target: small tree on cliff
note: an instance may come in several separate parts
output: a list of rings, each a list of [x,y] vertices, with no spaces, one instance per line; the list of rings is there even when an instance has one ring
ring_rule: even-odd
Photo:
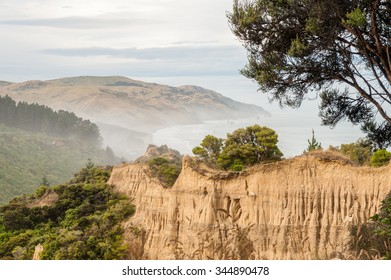
[[[317,142],[317,141],[314,134],[314,130],[312,130],[312,138],[310,142],[310,140],[306,140],[308,141],[308,145],[307,150],[309,152],[316,150],[322,149],[321,143]]]
[[[224,140],[209,135],[205,137],[200,146],[194,147],[193,152],[194,154],[207,161],[227,170],[240,171],[245,167],[264,161],[281,159],[282,154],[277,146],[278,136],[275,131],[267,127],[262,127],[258,125],[255,125],[235,130],[232,134],[227,134],[227,138]],[[214,143],[214,150],[210,149],[208,150],[204,148],[206,143]]]
[[[218,158],[220,155],[223,145],[223,139],[221,139],[211,135],[207,135],[202,141],[200,145],[193,148],[192,152],[196,155],[205,160],[209,162],[216,162]]]

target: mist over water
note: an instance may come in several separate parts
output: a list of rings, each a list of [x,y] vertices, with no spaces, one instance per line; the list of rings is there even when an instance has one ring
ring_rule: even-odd
[[[178,150],[182,153],[187,154],[192,154],[191,150],[200,143],[205,136],[209,134],[222,138],[225,138],[227,134],[233,132],[234,130],[256,124],[269,127],[276,131],[279,136],[278,146],[286,158],[302,154],[308,145],[308,140],[312,138],[312,129],[314,129],[317,141],[321,143],[323,148],[327,149],[330,145],[335,146],[339,146],[345,143],[351,143],[357,141],[360,137],[364,137],[360,130],[348,123],[342,123],[332,129],[325,126],[321,126],[319,118],[315,115],[307,110],[292,110],[272,112],[272,116],[257,116],[253,118],[234,120],[207,121],[202,124],[192,125],[179,125],[159,130],[153,133],[152,140],[154,144],[159,145],[167,144],[168,146]]]
[[[152,144],[161,145],[165,144],[179,151],[184,154],[192,154],[192,148],[200,144],[203,138],[209,134],[221,138],[225,138],[227,134],[239,128],[245,127],[256,124],[263,126],[267,126],[275,130],[279,136],[279,141],[278,146],[286,158],[302,154],[308,145],[307,140],[312,137],[312,127],[314,127],[314,120],[303,114],[293,116],[288,114],[283,117],[279,116],[278,118],[260,116],[252,118],[236,120],[212,121],[207,121],[202,124],[186,125],[178,125],[156,131],[152,136]],[[357,132],[357,128],[347,125],[345,125],[332,130],[326,127],[317,127],[315,130],[315,136],[318,141],[322,143],[322,147],[327,148],[331,145],[335,146],[339,146],[340,144],[353,142],[363,135]]]
[[[155,82],[177,86],[185,84],[195,84],[218,92],[237,101],[257,105],[271,113],[271,117],[263,116],[255,116],[252,118],[236,120],[213,121],[208,121],[201,124],[191,125],[179,125],[161,129],[153,133],[152,140],[153,144],[159,145],[166,144],[170,147],[176,149],[185,154],[192,154],[191,149],[199,144],[207,134],[211,134],[217,137],[225,138],[227,133],[233,132],[235,129],[256,124],[269,127],[276,131],[279,136],[279,141],[278,146],[286,158],[301,154],[307,148],[308,144],[307,140],[312,138],[312,129],[314,129],[316,139],[321,143],[323,148],[327,149],[330,145],[335,146],[356,141],[364,135],[357,126],[352,126],[350,123],[344,122],[339,123],[335,128],[326,127],[321,125],[321,120],[318,114],[318,101],[315,96],[310,96],[312,99],[305,100],[299,109],[284,108],[280,108],[276,102],[270,103],[266,95],[258,91],[255,84],[242,76],[238,75],[236,76],[206,77],[178,77],[152,78]],[[142,79],[149,80],[147,77]]]

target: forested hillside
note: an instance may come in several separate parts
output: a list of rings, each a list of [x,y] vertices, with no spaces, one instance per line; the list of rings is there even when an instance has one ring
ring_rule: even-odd
[[[123,220],[133,214],[135,210],[129,199],[113,192],[112,187],[106,183],[110,175],[110,168],[100,168],[90,164],[79,172],[67,183],[48,188],[44,187],[39,188],[33,195],[26,195],[15,199],[8,204],[0,208],[0,259],[32,259],[36,245],[40,244],[44,249],[38,257],[42,259],[122,259],[127,256],[129,245],[124,243],[123,230],[120,225]]]
[[[57,184],[70,179],[79,169],[85,165],[89,158],[94,162],[98,164],[115,164],[121,160],[117,159],[110,148],[102,149],[81,141],[73,139],[67,139],[49,136],[39,133],[35,134],[18,129],[10,128],[0,124],[0,205],[6,202],[18,195],[34,191],[41,183],[44,176],[47,178],[50,184]]]
[[[0,97],[0,206],[16,196],[34,191],[41,184],[57,184],[65,181],[72,177],[90,158],[95,163],[112,165],[120,161],[108,146],[105,150],[100,147],[102,139],[97,125],[81,118],[72,113],[61,110],[57,112],[46,106],[21,102],[16,103],[11,97]]]
[[[20,102],[16,103],[10,96],[0,97],[0,122],[8,126],[22,129],[27,131],[44,133],[51,136],[57,136],[77,139],[90,144],[97,145],[101,143],[101,138],[98,126],[90,121],[78,117],[73,113],[62,110],[57,112],[46,106],[37,104],[29,104],[25,102]]]

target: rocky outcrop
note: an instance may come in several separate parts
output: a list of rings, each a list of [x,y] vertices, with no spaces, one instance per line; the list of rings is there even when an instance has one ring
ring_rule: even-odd
[[[40,253],[43,252],[44,248],[42,244],[38,243],[40,244],[36,245],[33,257],[33,260],[38,260],[42,259],[40,257]]]
[[[151,160],[158,157],[164,158],[170,161],[179,161],[179,164],[180,163],[183,157],[179,152],[173,149],[169,149],[167,145],[163,145],[159,147],[155,145],[150,144],[147,149],[147,150],[144,155],[138,158],[133,162],[138,163],[147,163]]]
[[[36,199],[29,204],[28,207],[31,208],[38,207],[51,206],[55,204],[58,200],[59,197],[57,193],[52,189],[47,189],[47,190],[40,198]]]
[[[124,225],[127,242],[133,246],[131,258],[146,259],[321,259],[344,258],[353,253],[349,251],[349,228],[368,220],[371,216],[378,212],[381,202],[391,190],[391,166],[379,168],[355,167],[340,161],[327,161],[309,156],[305,156],[275,163],[259,165],[241,173],[231,173],[213,170],[188,157],[184,157],[182,171],[174,186],[168,189],[163,187],[157,180],[148,176],[147,166],[142,164],[123,165],[114,168],[109,183],[114,184],[117,191],[125,194],[132,198],[137,210],[135,215]]]

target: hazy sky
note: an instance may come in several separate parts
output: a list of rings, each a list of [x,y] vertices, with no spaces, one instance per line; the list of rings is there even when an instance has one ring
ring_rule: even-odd
[[[0,0],[0,24],[2,39],[0,56],[1,62],[1,79],[6,80],[17,81],[79,75],[112,75],[164,77],[171,76],[235,75],[245,61],[245,52],[238,41],[236,41],[229,28],[225,12],[231,10],[232,0],[160,0],[155,1],[143,0],[60,0]]]
[[[273,114],[273,120],[268,122],[277,132],[281,129],[283,137],[295,137],[305,146],[313,128],[317,131],[319,136],[333,140],[323,143],[334,145],[357,139],[359,135],[357,128],[352,129],[350,125],[339,127],[334,130],[320,126],[316,101],[307,101],[301,110],[280,109],[277,104],[269,104],[265,95],[257,92],[257,86],[251,81],[241,76],[238,71],[246,64],[246,52],[230,31],[226,14],[232,7],[232,0],[86,0],[0,0],[0,28],[1,32],[0,79],[13,82],[37,79],[42,80],[69,76],[92,75],[119,75],[151,82],[173,85],[194,84],[214,90],[239,101],[260,105]],[[287,131],[304,119],[309,120],[308,129],[297,131],[295,135]]]

